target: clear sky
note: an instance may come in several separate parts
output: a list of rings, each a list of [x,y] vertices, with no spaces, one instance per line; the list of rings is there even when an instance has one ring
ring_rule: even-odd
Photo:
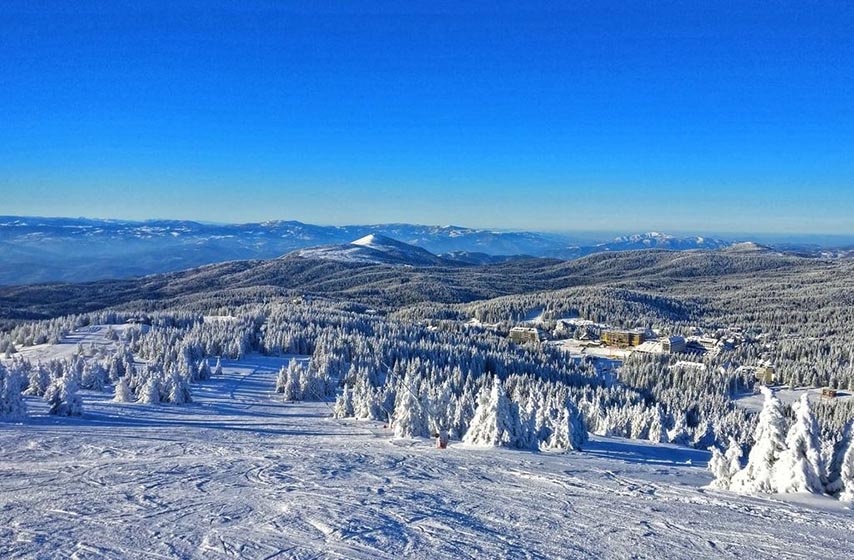
[[[0,214],[250,221],[288,218],[323,224],[405,222],[548,230],[644,230],[854,233],[854,8],[847,2],[459,2],[325,2],[247,1],[161,2],[4,0],[0,5]]]

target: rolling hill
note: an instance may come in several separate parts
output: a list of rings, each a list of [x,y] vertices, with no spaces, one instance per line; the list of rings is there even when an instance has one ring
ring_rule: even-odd
[[[395,240],[386,236],[372,233],[349,243],[316,247],[298,250],[294,254],[304,258],[348,262],[395,265],[404,266],[452,266],[454,262],[439,257],[422,248]]]
[[[611,287],[665,294],[677,288],[684,293],[702,293],[704,285],[726,282],[736,287],[754,282],[758,277],[815,276],[841,277],[847,275],[852,264],[850,260],[820,260],[766,252],[653,250],[598,253],[572,261],[540,258],[517,259],[480,265],[462,265],[385,238],[372,237],[361,244],[320,248],[320,255],[293,253],[270,260],[239,260],[137,278],[76,283],[27,285],[0,287],[0,319],[44,318],[117,306],[150,309],[180,304],[234,305],[272,298],[308,295],[345,299],[356,304],[392,310],[420,303],[452,304],[478,301],[502,296],[577,287]],[[378,260],[339,259],[341,251],[352,251]],[[399,266],[403,257],[425,259],[422,263]]]

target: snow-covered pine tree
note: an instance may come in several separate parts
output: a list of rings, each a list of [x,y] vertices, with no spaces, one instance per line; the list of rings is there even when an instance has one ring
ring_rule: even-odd
[[[823,493],[826,476],[825,466],[821,454],[819,428],[809,402],[806,392],[794,406],[795,419],[786,436],[786,449],[782,451],[773,469],[775,491],[783,493],[798,492]]]
[[[126,377],[120,377],[115,384],[114,391],[114,401],[121,403],[128,403],[136,401],[136,397],[127,382]]]
[[[49,406],[49,414],[54,415],[59,415],[63,402],[62,388],[63,382],[63,378],[57,378],[50,385],[45,392],[44,397]]]
[[[22,397],[21,389],[23,379],[16,369],[9,369],[0,364],[0,417],[10,418],[14,419],[26,416],[26,404]]]
[[[192,397],[190,387],[186,380],[178,372],[173,370],[170,374],[169,379],[167,394],[168,401],[173,404],[184,404],[192,402]]]
[[[711,487],[725,490],[730,488],[732,478],[741,468],[740,461],[742,454],[741,446],[731,437],[725,453],[722,453],[715,445],[709,448],[712,453],[712,456],[709,462],[709,468],[715,477],[715,480],[711,483]]]
[[[732,477],[730,489],[737,492],[748,493],[772,493],[776,491],[774,482],[773,469],[781,454],[786,448],[785,438],[786,428],[786,421],[783,411],[782,403],[769,388],[762,386],[761,390],[765,397],[763,408],[759,415],[758,423],[754,432],[754,444],[748,455],[748,462],[746,466]]]
[[[284,393],[285,389],[288,379],[288,372],[286,366],[281,366],[276,377],[275,390],[278,393]],[[285,400],[290,400],[289,398]]]
[[[825,486],[826,493],[835,495],[841,493],[844,487],[841,473],[845,457],[852,440],[852,427],[854,427],[854,421],[848,421],[845,425],[838,440],[831,446],[829,459],[827,460],[828,470],[828,482]]]
[[[160,383],[156,375],[151,375],[141,388],[139,392],[138,402],[144,404],[158,404],[161,402]]]
[[[448,382],[446,382],[441,385],[432,387],[426,394],[426,410],[429,412],[427,416],[428,422],[428,430],[430,434],[437,434],[443,431],[448,431],[450,426],[451,416],[451,389]]]
[[[728,446],[725,455],[727,461],[729,472],[729,478],[730,482],[734,475],[741,470],[741,460],[743,455],[743,451],[742,447],[735,438],[730,437]]]
[[[648,435],[648,440],[655,443],[666,441],[667,438],[666,421],[665,413],[659,404],[656,404],[654,408],[650,409],[650,416],[651,416]]]
[[[88,362],[82,367],[81,380],[81,387],[97,391],[103,391],[107,382],[108,373],[98,362]]]
[[[507,396],[500,380],[494,376],[491,385],[485,385],[478,396],[478,403],[473,420],[464,437],[463,441],[469,444],[483,446],[515,446],[514,434],[518,433],[513,418],[511,403]]]
[[[708,463],[708,467],[714,477],[714,479],[710,485],[712,488],[728,489],[731,482],[731,476],[729,472],[729,466],[724,454],[715,445],[709,448],[711,455]]]
[[[25,394],[35,396],[43,396],[51,382],[51,377],[49,372],[42,364],[38,364],[31,369],[28,378],[28,386]]]
[[[338,397],[333,410],[335,418],[346,418],[354,416],[353,393],[351,389],[345,386],[342,392]]]
[[[197,377],[199,381],[210,380],[212,373],[207,359],[202,359],[199,363],[197,370]]]
[[[573,402],[567,401],[566,406],[568,421],[571,428],[571,438],[570,442],[575,450],[581,450],[583,446],[587,444],[589,440],[589,433],[583,415],[578,407]]]
[[[367,419],[371,419],[371,390],[367,385],[367,381],[365,376],[361,374],[357,374],[353,381],[353,385],[351,389],[351,397],[353,405],[353,414],[355,418]]]
[[[473,417],[476,406],[476,395],[467,387],[455,400],[451,422],[450,437],[457,439],[463,439]]]
[[[854,438],[851,438],[843,456],[840,473],[841,491],[838,498],[843,501],[854,502]]]
[[[297,401],[302,399],[303,395],[301,389],[301,378],[303,375],[303,369],[296,359],[291,359],[286,368],[284,366],[280,371],[277,380],[277,391],[283,393],[284,400],[289,401]]]
[[[537,419],[539,415],[539,408],[534,396],[530,395],[524,408],[519,407],[519,425],[520,431],[517,444],[521,449],[537,449],[540,443]]]
[[[299,395],[302,400],[311,400],[316,401],[324,399],[328,386],[325,379],[321,377],[320,373],[310,367],[306,367],[302,365],[297,365],[299,384]]]
[[[567,402],[565,406],[558,411],[558,415],[549,438],[542,447],[544,449],[560,451],[580,450],[588,439],[587,431],[582,416],[578,410],[571,402]]]
[[[217,358],[213,373],[214,376],[221,376],[223,373],[221,361],[221,357],[217,357]]]
[[[284,396],[284,400],[295,401],[303,399],[300,383],[302,374],[302,369],[296,361],[297,360],[291,360],[286,370],[285,382],[283,386]]]
[[[688,427],[686,415],[683,413],[676,416],[674,427],[667,432],[668,441],[675,444],[687,446],[690,446],[692,439],[690,431]]]
[[[74,375],[68,375],[55,379],[48,388],[44,397],[49,405],[49,414],[63,416],[77,416],[82,415],[83,407],[81,398],[78,392],[79,387]]]
[[[393,420],[395,438],[429,437],[430,435],[425,411],[421,402],[417,395],[418,385],[415,376],[409,371],[401,384],[405,385],[398,388]]]
[[[67,416],[80,416],[83,412],[83,404],[82,399],[78,392],[79,386],[75,378],[71,376],[65,384],[65,401],[67,408]]]

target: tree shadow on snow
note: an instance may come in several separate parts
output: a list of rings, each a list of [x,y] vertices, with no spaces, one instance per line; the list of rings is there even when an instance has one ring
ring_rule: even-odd
[[[669,444],[654,444],[633,440],[617,438],[600,438],[590,440],[584,447],[584,453],[590,455],[611,459],[616,459],[631,463],[667,466],[691,466],[706,468],[711,454],[707,451]]]

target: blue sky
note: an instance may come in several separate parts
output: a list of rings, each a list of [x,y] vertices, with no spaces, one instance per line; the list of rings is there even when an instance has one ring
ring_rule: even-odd
[[[854,32],[854,10],[844,3],[760,2],[562,2],[558,3],[450,2],[45,2],[7,0],[0,5],[0,214],[249,221],[287,218],[326,224],[398,221],[544,230],[636,230],[854,233]]]

